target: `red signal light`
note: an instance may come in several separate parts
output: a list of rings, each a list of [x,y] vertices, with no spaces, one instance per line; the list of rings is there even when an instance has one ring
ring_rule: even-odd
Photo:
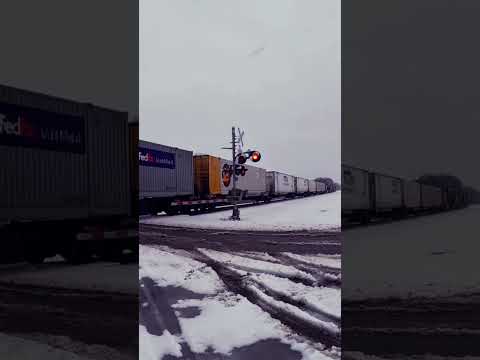
[[[254,151],[253,153],[252,151],[251,159],[253,162],[257,162],[260,161],[261,157],[261,155],[258,151]]]

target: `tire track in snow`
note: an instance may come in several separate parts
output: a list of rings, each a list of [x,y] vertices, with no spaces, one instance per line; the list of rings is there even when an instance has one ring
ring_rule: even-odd
[[[273,318],[278,320],[295,332],[312,340],[320,342],[328,348],[334,346],[341,347],[341,337],[340,332],[336,333],[321,327],[311,321],[307,320],[305,316],[299,316],[280,307],[274,305],[261,296],[253,289],[250,286],[241,275],[223,264],[208,257],[196,250],[195,257],[197,261],[201,261],[214,270],[225,285],[227,289],[233,293],[241,295],[248,299],[252,303],[258,306],[264,311],[270,314]]]

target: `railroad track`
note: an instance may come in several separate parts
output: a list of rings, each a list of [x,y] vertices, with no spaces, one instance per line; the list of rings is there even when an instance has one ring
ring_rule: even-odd
[[[260,206],[274,203],[306,198],[314,196],[320,196],[325,194],[319,194],[308,196],[302,197],[298,196],[294,197],[287,197],[279,198],[268,201],[258,201],[241,203],[237,204],[237,208],[245,208],[249,207]],[[188,215],[193,216],[209,213],[224,211],[234,209],[232,204],[218,206],[213,208],[202,209],[200,204],[198,209],[191,209]],[[172,215],[165,214],[160,215],[143,215],[139,217],[145,219],[152,217],[159,216],[177,216],[177,214],[170,214]]]

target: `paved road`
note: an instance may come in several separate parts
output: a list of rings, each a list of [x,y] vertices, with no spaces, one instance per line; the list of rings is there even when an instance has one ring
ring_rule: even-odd
[[[136,359],[138,355],[138,296],[133,294],[109,293],[98,291],[61,289],[52,287],[44,286],[21,285],[2,282],[2,273],[22,272],[22,265],[15,266],[4,266],[0,272],[0,332],[30,338],[40,335],[46,335],[68,337],[73,341],[89,345],[102,345],[117,350],[126,359]],[[39,271],[48,270],[50,266],[46,265],[41,267]],[[58,264],[53,264],[61,272],[63,267]]]
[[[354,351],[369,354],[374,354],[381,357],[401,354],[407,356],[426,354],[433,354],[439,356],[480,356],[480,321],[480,302],[458,302],[440,302],[430,299],[413,299],[409,300],[383,300],[356,302],[342,302],[342,335],[344,352]]]
[[[222,251],[247,251],[270,252],[276,253],[283,252],[293,252],[301,254],[314,254],[318,253],[329,254],[341,254],[341,234],[338,232],[270,232],[226,231],[180,228],[140,224],[140,243],[147,244],[157,244],[166,245],[170,247],[189,250],[201,247]]]
[[[339,233],[327,232],[304,232],[286,233],[264,232],[239,232],[180,228],[140,224],[140,243],[144,245],[161,245],[170,248],[185,251],[192,257],[213,269],[231,293],[242,295],[288,327],[293,332],[315,343],[325,344],[329,350],[332,346],[341,347],[341,336],[323,331],[305,321],[273,307],[268,303],[263,301],[244,285],[243,278],[233,271],[224,263],[212,260],[198,251],[199,248],[210,249],[235,254],[242,251],[266,253],[283,265],[291,265],[314,276],[315,281],[311,283],[303,279],[289,279],[308,286],[325,286],[337,288],[341,286],[340,282],[322,277],[324,273],[339,275],[340,270],[317,265],[308,264],[285,257],[281,252],[291,252],[299,254],[341,254],[341,237]],[[140,295],[141,303],[146,305],[140,308],[140,324],[144,325],[150,334],[161,335],[166,328],[173,334],[182,334],[178,319],[171,306],[181,299],[189,299],[202,298],[203,296],[180,288],[155,286],[154,282],[147,277],[141,280],[142,285]],[[182,352],[185,359],[250,359],[254,358],[271,359],[301,359],[300,354],[278,340],[260,341],[253,345],[235,349],[229,357],[212,353],[193,353],[186,343],[182,343]],[[309,313],[322,320],[335,322],[340,327],[340,319],[333,319],[324,314],[310,310],[302,303],[274,294],[262,289],[266,294]],[[190,312],[182,313],[181,317],[194,317],[198,315],[198,309],[189,309]]]

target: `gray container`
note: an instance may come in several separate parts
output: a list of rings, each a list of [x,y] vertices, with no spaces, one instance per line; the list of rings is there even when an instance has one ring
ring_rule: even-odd
[[[309,193],[316,193],[317,189],[316,182],[315,180],[310,180],[312,179],[308,180],[308,189]]]
[[[34,221],[64,219],[80,219],[96,216],[129,215],[129,193],[127,135],[127,114],[99,108],[89,105],[4,86],[0,86],[0,162],[2,166],[0,173],[0,221]]]
[[[129,161],[128,114],[110,110],[90,105],[86,105],[86,117],[88,126],[87,141],[88,145],[87,149],[89,169],[89,181],[90,215],[97,216],[127,214],[130,210],[130,190]]]
[[[171,198],[179,196],[192,196],[194,191],[193,166],[193,153],[194,152],[140,140],[139,143],[139,198]]]

